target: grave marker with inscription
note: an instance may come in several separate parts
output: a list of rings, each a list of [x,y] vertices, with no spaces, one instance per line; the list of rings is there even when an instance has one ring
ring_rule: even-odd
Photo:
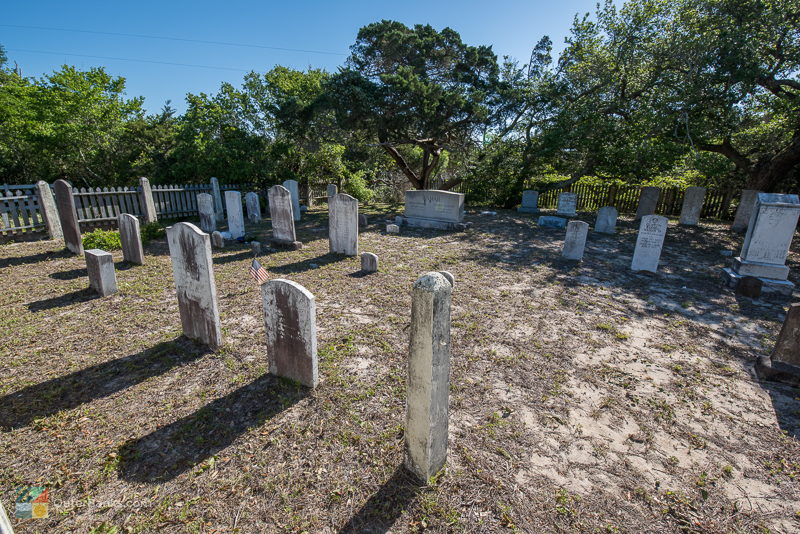
[[[138,218],[130,214],[123,213],[118,216],[118,225],[124,261],[140,265],[144,265],[144,254],[140,231],[140,224]]]
[[[238,191],[229,190],[225,192],[225,203],[227,211],[228,227],[228,231],[231,235],[232,239],[237,239],[245,236],[244,217],[242,209],[241,193]]]
[[[446,229],[453,229],[463,222],[464,216],[464,194],[435,190],[410,190],[405,192],[405,208],[403,220],[404,224],[414,227]]]
[[[522,194],[522,201],[521,205],[517,210],[518,212],[523,213],[539,213],[538,204],[538,199],[539,195],[538,191],[529,190],[525,190]]]
[[[200,227],[203,232],[212,233],[216,230],[216,217],[214,203],[214,198],[212,195],[205,193],[201,193],[197,195],[197,200],[200,223]]]
[[[559,194],[556,214],[562,216],[573,217],[577,215],[577,194],[572,192],[564,192]]]
[[[562,257],[571,260],[582,260],[589,228],[589,224],[582,221],[570,221],[567,226],[565,238],[562,249]]]
[[[616,234],[616,226],[618,215],[616,207],[606,206],[600,208],[597,214],[595,226],[595,232],[609,234]]]
[[[284,181],[283,186],[291,193],[292,210],[294,221],[301,221],[301,213],[299,199],[299,185],[297,181],[292,179]]]
[[[268,197],[273,234],[272,239],[273,244],[280,246],[284,246],[296,249],[301,248],[302,244],[296,239],[293,211],[292,199],[290,191],[284,187],[279,185],[275,185],[270,188],[268,192]]]
[[[81,233],[71,185],[63,179],[59,179],[54,183],[55,195],[55,200],[59,219],[66,248],[77,255],[83,254],[83,247]]]
[[[688,187],[685,192],[679,223],[682,225],[695,226],[699,224],[701,214],[706,193],[705,187]]]
[[[337,194],[329,199],[329,251],[333,253],[344,254],[348,256],[354,256],[358,254],[358,235],[359,231],[358,200],[351,196],[346,194]]]
[[[657,215],[646,215],[642,217],[636,243],[631,265],[631,269],[635,271],[644,271],[657,272],[660,257],[667,229],[668,219],[665,217]]]

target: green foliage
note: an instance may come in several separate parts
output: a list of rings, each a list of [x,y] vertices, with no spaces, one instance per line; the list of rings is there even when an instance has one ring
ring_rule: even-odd
[[[118,250],[122,248],[119,232],[98,229],[83,235],[82,240],[84,249],[100,249],[105,251]]]
[[[351,175],[347,180],[344,187],[345,192],[350,195],[359,200],[360,203],[369,203],[374,196],[374,191],[367,186],[367,183],[363,176],[363,172],[358,172]]]
[[[152,240],[161,239],[166,236],[166,230],[164,225],[157,221],[143,224],[140,228],[140,234],[142,243],[146,245]]]

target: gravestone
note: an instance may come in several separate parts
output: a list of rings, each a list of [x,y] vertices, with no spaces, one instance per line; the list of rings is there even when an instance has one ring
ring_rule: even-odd
[[[167,236],[183,332],[185,336],[208,345],[213,349],[220,347],[222,342],[215,281],[212,260],[210,238],[208,234],[201,232],[194,224],[182,222],[167,228]]]
[[[275,375],[292,379],[308,387],[314,388],[318,383],[318,372],[316,326],[316,308],[314,295],[302,286],[292,281],[281,279],[273,279],[261,285],[270,373]]]
[[[685,192],[679,223],[682,225],[695,226],[699,224],[701,214],[706,193],[705,187],[688,187]]]
[[[598,211],[595,226],[595,232],[609,234],[616,234],[616,225],[618,216],[618,212],[616,208],[611,206],[600,207]]]
[[[257,241],[251,241],[250,244],[251,250],[256,256],[261,254],[262,250],[261,249],[261,243]]]
[[[361,268],[362,272],[367,273],[373,273],[378,271],[378,267],[379,261],[378,256],[372,253],[365,252],[361,254]]]
[[[59,179],[54,183],[55,195],[55,200],[66,248],[77,255],[83,254],[83,247],[80,228],[79,224],[71,185],[63,179]]]
[[[660,195],[660,188],[656,187],[642,187],[635,217],[636,222],[642,218],[642,217],[655,214]]]
[[[565,228],[567,224],[567,219],[561,217],[549,216],[540,216],[538,219],[537,224],[542,227],[561,228]]]
[[[214,200],[214,207],[215,217],[218,223],[224,221],[224,216],[222,196],[218,180],[215,176],[210,179],[212,189],[212,193]]]
[[[396,224],[387,224],[386,228],[386,232],[389,234],[399,234],[400,232],[400,227]]]
[[[368,220],[367,216],[363,214],[359,214],[358,219],[359,228],[361,229],[365,228],[368,224]]]
[[[247,214],[248,220],[252,223],[257,223],[261,222],[262,218],[261,213],[260,200],[258,194],[254,192],[248,192],[245,196],[245,201],[247,210]]]
[[[577,215],[577,194],[572,192],[563,192],[559,194],[556,214],[562,216],[573,217]]]
[[[140,224],[138,218],[130,214],[123,213],[118,216],[118,225],[123,256],[124,261],[140,265],[144,265],[144,254],[140,231]]]
[[[464,219],[464,194],[435,190],[410,190],[405,192],[405,207],[403,223],[415,227],[445,229],[455,229]]]
[[[48,183],[44,181],[38,181],[36,184],[40,208],[48,234],[50,240],[63,238],[63,234],[53,193]]]
[[[117,292],[117,284],[112,254],[108,252],[98,249],[91,249],[84,252],[90,287],[101,296],[107,296]]]
[[[142,213],[142,217],[145,223],[151,223],[157,220],[157,214],[156,210],[151,186],[148,178],[144,177],[140,177],[139,182],[140,208]]]
[[[795,303],[790,305],[771,357],[772,361],[778,361],[796,366],[800,366],[800,303]]]
[[[732,268],[723,269],[723,273],[729,285],[735,287],[738,283],[738,278],[744,276],[754,276],[760,278],[764,284],[763,290],[790,295],[795,285],[788,280],[789,267],[785,264],[800,215],[800,200],[797,195],[758,193],[740,255],[734,259]]]
[[[517,210],[518,212],[525,213],[538,213],[538,199],[539,195],[538,191],[526,190],[522,192],[522,201],[521,205]]]
[[[665,217],[657,215],[646,215],[642,217],[636,243],[631,265],[631,269],[635,271],[643,271],[657,272],[660,257],[667,229],[668,219]]]
[[[197,194],[197,200],[200,223],[200,229],[206,233],[213,233],[216,229],[216,217],[214,204],[215,204],[214,198],[211,194],[203,193]]]
[[[407,394],[407,407],[405,433],[405,467],[424,484],[446,464],[448,441],[450,349],[450,316],[452,285],[442,273],[430,272],[421,276],[413,285],[410,336],[410,347]]]
[[[569,260],[582,260],[589,228],[589,224],[582,221],[570,221],[567,226],[565,238],[562,249],[562,257]]]
[[[735,214],[734,222],[732,223],[731,230],[738,232],[743,232],[747,230],[755,205],[759,191],[746,189],[742,191],[740,201]]]
[[[301,248],[302,244],[296,240],[295,227],[294,223],[292,199],[290,191],[284,187],[279,185],[275,185],[270,188],[268,192],[268,200],[270,208],[270,213],[273,234],[272,241],[275,245],[286,246],[296,249]]]
[[[291,194],[291,198],[294,221],[301,221],[301,212],[299,200],[299,185],[297,181],[292,179],[284,181],[283,185]]]
[[[344,254],[348,256],[354,256],[358,254],[358,200],[351,196],[346,194],[337,194],[329,199],[329,249],[330,253]]]
[[[327,190],[326,190],[328,201],[332,197],[338,194],[338,189],[337,185],[333,184],[328,184],[327,186]]]
[[[222,235],[219,231],[214,231],[211,235],[211,243],[214,248],[224,248],[225,244],[224,239]]]
[[[229,190],[225,192],[225,203],[227,211],[228,232],[231,234],[232,239],[237,239],[245,236],[244,221],[244,217],[242,209],[241,193],[238,191]]]

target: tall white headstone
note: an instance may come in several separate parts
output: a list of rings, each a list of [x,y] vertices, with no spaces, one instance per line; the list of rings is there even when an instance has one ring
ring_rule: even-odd
[[[665,217],[657,215],[646,215],[641,218],[639,231],[632,260],[631,269],[635,271],[645,271],[656,272],[658,268],[661,253],[667,229],[668,219]]]
[[[291,194],[292,207],[293,211],[293,216],[295,221],[301,221],[301,215],[299,197],[299,183],[295,180],[291,179],[285,181],[283,185]]]
[[[570,221],[567,226],[565,238],[562,249],[562,257],[571,260],[582,260],[589,228],[589,224],[582,221]]]
[[[246,203],[248,220],[252,223],[257,223],[262,221],[261,213],[260,200],[258,194],[254,192],[248,192],[245,196],[245,201]]]
[[[685,192],[679,223],[682,225],[695,226],[699,224],[706,193],[705,187],[688,187]]]
[[[216,223],[215,202],[214,198],[211,194],[201,193],[197,195],[198,210],[200,221],[200,227],[203,232],[208,233],[213,233],[216,229]]]
[[[228,225],[228,229],[233,239],[237,239],[245,235],[244,222],[244,218],[242,208],[241,193],[238,191],[229,190],[225,192],[225,203],[227,211]]]
[[[344,254],[348,256],[354,256],[358,254],[358,201],[353,197],[344,193],[334,195],[329,201],[329,249],[331,253]]]

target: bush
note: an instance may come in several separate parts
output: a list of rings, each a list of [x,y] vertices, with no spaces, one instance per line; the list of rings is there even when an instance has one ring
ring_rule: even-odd
[[[140,231],[142,241],[145,245],[154,239],[160,239],[166,236],[165,227],[159,221],[154,221],[141,226]]]
[[[345,192],[356,198],[361,203],[367,203],[371,201],[374,195],[374,191],[368,187],[366,180],[363,177],[363,170],[352,174],[347,181],[344,188]]]
[[[82,239],[84,249],[100,249],[106,251],[121,249],[121,243],[119,231],[111,231],[98,229],[84,235]]]

